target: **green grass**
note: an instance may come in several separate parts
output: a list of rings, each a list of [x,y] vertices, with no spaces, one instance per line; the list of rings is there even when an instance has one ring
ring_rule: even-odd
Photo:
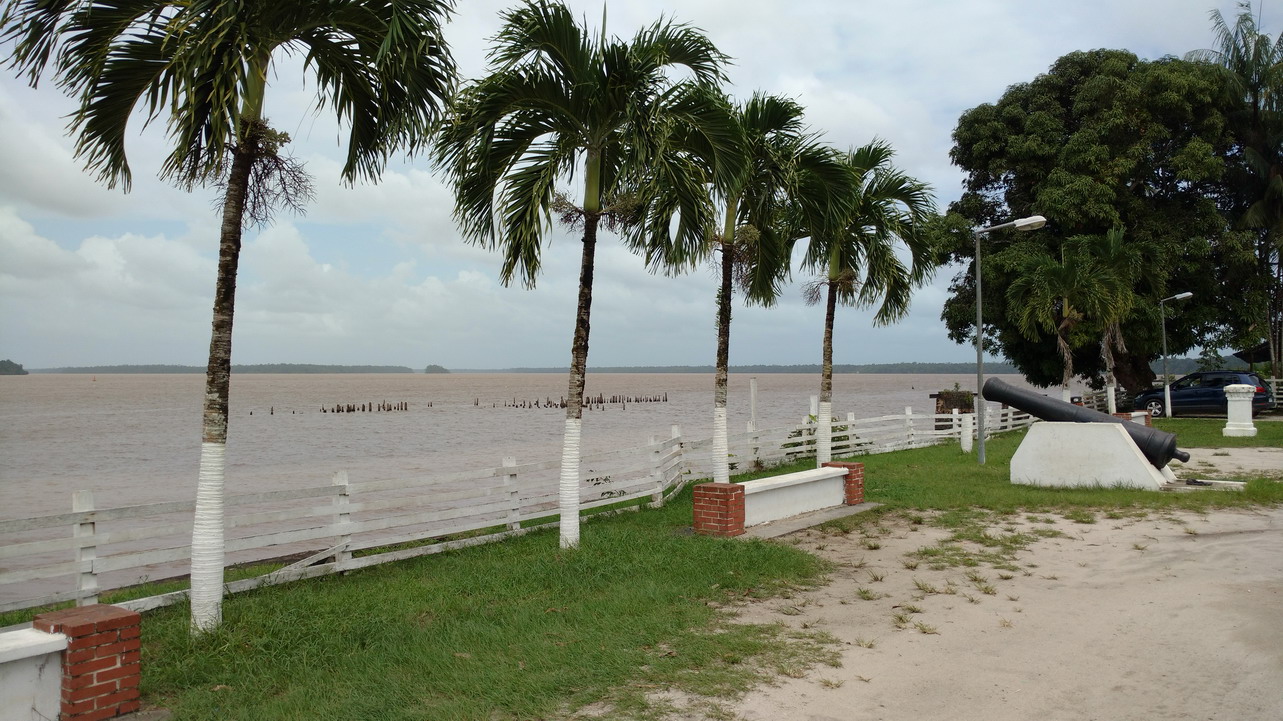
[[[684,535],[692,514],[688,491],[667,508],[636,513],[586,525],[580,549],[559,551],[556,532],[540,532],[508,541],[228,597],[221,630],[191,638],[185,604],[149,613],[143,625],[144,700],[171,709],[177,719],[540,719],[603,700],[615,706],[610,718],[651,718],[657,711],[645,692],[672,687],[698,695],[733,696],[772,674],[791,673],[836,659],[824,636],[792,632],[781,626],[731,624],[717,605],[747,597],[766,597],[820,581],[825,562],[784,544]]]
[[[1283,448],[1283,421],[1257,419],[1254,425],[1257,430],[1257,435],[1253,437],[1224,437],[1221,432],[1227,422],[1222,419],[1175,418],[1156,418],[1153,422],[1154,427],[1177,434],[1178,447],[1207,448],[1268,447]]]

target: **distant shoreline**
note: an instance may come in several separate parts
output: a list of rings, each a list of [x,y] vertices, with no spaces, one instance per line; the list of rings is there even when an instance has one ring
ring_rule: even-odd
[[[379,374],[383,373],[414,374],[424,372],[403,366],[391,366],[292,364],[249,364],[232,366],[233,374]],[[834,374],[953,374],[974,372],[976,365],[968,363],[895,363],[891,364],[833,365]],[[116,365],[28,369],[33,374],[205,374],[205,366],[158,365]],[[636,374],[712,374],[715,369],[709,366],[661,366],[589,367],[588,373]],[[740,374],[819,374],[819,364],[802,365],[753,365],[731,366],[730,372]],[[480,374],[568,374],[568,368],[517,367],[501,369],[443,369],[434,372]],[[1007,363],[986,363],[986,371],[995,374],[1010,374],[1018,372]]]

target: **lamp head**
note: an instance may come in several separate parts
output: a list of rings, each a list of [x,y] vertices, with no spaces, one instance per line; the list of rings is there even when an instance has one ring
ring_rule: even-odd
[[[1037,215],[1015,220],[1014,225],[1015,229],[1019,231],[1032,231],[1043,227],[1047,223],[1046,218],[1040,215]]]

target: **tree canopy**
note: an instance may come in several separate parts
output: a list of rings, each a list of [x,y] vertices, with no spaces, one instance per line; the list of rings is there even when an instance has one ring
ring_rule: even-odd
[[[1036,246],[1054,258],[1074,236],[1101,236],[1117,228],[1144,253],[1141,272],[1131,279],[1134,303],[1119,327],[1128,350],[1117,355],[1119,381],[1131,389],[1147,386],[1153,376],[1148,361],[1161,351],[1157,300],[1178,292],[1192,291],[1200,302],[1171,305],[1167,329],[1170,348],[1178,354],[1213,337],[1232,335],[1250,313],[1244,300],[1227,291],[1223,281],[1253,263],[1251,249],[1242,234],[1229,233],[1221,207],[1227,163],[1234,144],[1226,114],[1229,95],[1220,73],[1211,64],[1168,58],[1148,62],[1120,49],[1068,53],[1035,80],[1010,87],[996,103],[981,105],[962,114],[954,133],[953,161],[967,173],[964,195],[949,208],[955,216],[937,223],[936,232],[952,236],[952,259],[973,264],[954,277],[942,316],[954,341],[973,342],[975,329],[974,250],[969,228],[1039,213],[1050,221],[1044,229],[1021,236],[1021,246]],[[1011,234],[988,234],[981,239],[987,293],[984,299],[986,347],[1010,359],[1034,384],[1060,383],[1065,363],[1054,345],[1022,334],[1022,309],[1002,292],[1019,278],[1021,264],[1009,262]],[[1104,368],[1096,344],[1084,342],[1073,349],[1072,363],[1079,374],[1098,378]],[[1101,338],[1107,319],[1084,317],[1082,338]]]

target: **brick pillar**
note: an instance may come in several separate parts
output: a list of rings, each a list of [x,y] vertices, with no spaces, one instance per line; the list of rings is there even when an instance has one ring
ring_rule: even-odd
[[[61,709],[59,720],[64,721],[98,721],[138,710],[139,705],[141,617],[139,613],[110,605],[92,605],[36,615],[33,624],[34,628],[49,633],[63,633],[69,640],[62,662]]]
[[[1137,420],[1140,416],[1136,415],[1132,412],[1117,412],[1113,414],[1113,416],[1128,421],[1140,423],[1148,427],[1152,427],[1152,420],[1150,415],[1146,412],[1134,412],[1137,413],[1143,413],[1143,420]]]
[[[863,502],[864,496],[864,463],[836,462],[823,463],[823,467],[835,467],[848,469],[845,481],[845,505],[857,505]]]
[[[694,486],[694,531],[701,534],[717,536],[736,536],[744,533],[745,513],[745,498],[744,487],[737,483],[705,483]]]

